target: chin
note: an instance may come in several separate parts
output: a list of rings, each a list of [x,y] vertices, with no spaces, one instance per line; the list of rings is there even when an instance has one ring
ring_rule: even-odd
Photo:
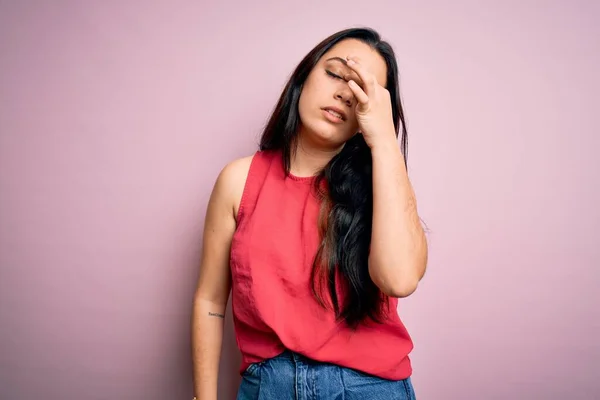
[[[338,147],[344,144],[349,138],[349,136],[345,130],[338,126],[334,126],[326,121],[320,122],[309,127],[308,131],[310,135],[314,137],[317,141],[321,142],[329,147]]]

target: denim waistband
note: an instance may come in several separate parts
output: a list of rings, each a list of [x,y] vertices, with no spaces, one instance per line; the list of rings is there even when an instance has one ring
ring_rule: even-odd
[[[285,351],[279,355],[265,361],[251,365],[244,374],[239,390],[237,400],[264,400],[268,399],[287,400],[330,400],[334,399],[347,400],[390,400],[394,399],[403,400],[415,400],[415,395],[410,378],[398,381],[387,380],[352,369],[332,364],[315,361],[293,351]]]

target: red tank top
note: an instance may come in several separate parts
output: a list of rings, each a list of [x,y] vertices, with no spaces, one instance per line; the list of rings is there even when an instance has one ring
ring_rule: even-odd
[[[285,177],[281,151],[261,151],[254,154],[239,208],[236,232],[233,237],[231,251],[232,289],[232,306],[237,343],[242,355],[241,374],[252,363],[276,356],[287,349],[296,352],[314,360],[351,368],[386,379],[400,380],[410,376],[412,371],[408,355],[414,346],[396,311],[398,299],[390,298],[390,313],[384,324],[368,323],[352,331],[336,319],[332,310],[321,307],[313,296],[310,279],[313,262],[320,242],[318,228],[320,204],[313,188],[313,178]]]

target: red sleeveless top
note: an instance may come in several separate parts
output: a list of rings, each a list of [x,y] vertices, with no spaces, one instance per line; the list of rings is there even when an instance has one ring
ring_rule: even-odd
[[[390,312],[384,324],[369,323],[359,326],[354,332],[337,320],[332,310],[321,307],[313,296],[310,279],[313,262],[320,242],[318,227],[320,204],[313,188],[314,178],[286,177],[280,151],[259,151],[253,157],[239,208],[236,232],[233,237],[231,251],[232,291],[232,307],[237,343],[242,355],[241,374],[250,364],[273,357],[288,349],[314,360],[351,368],[386,379],[399,380],[409,377],[412,372],[409,354],[413,347],[412,341],[396,312],[397,299],[390,298]]]

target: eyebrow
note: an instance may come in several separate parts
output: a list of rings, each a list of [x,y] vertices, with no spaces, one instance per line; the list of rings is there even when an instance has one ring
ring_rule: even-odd
[[[347,61],[344,59],[340,57],[333,57],[326,60],[327,61],[338,61],[345,65],[347,65]]]

